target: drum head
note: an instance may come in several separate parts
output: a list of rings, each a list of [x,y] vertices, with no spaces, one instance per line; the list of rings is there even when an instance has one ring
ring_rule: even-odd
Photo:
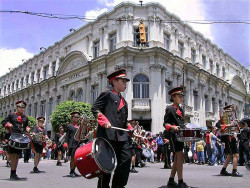
[[[116,162],[117,164],[116,157],[115,153],[112,147],[109,142],[102,138],[97,138],[94,143],[93,146],[93,150],[92,150],[94,154],[95,160],[97,164],[103,171],[107,173],[111,173],[116,167]]]
[[[29,143],[30,141],[29,137],[27,135],[18,133],[12,133],[10,137],[10,140],[12,140],[19,143]]]

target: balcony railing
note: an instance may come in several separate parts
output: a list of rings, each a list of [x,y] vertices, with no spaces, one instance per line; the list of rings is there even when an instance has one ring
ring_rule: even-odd
[[[206,121],[215,121],[215,113],[211,112],[206,112]]]
[[[135,98],[137,99],[132,99],[132,111],[150,111],[151,109],[151,100],[146,98],[141,99],[137,98],[139,99]]]
[[[185,114],[185,116],[192,117],[193,117],[194,113],[193,112],[193,107],[187,105],[186,104],[184,108]]]

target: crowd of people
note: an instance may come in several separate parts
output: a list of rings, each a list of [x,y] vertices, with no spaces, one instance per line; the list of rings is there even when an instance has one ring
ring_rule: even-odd
[[[16,173],[19,159],[22,155],[25,163],[29,162],[29,158],[33,156],[34,164],[33,173],[40,173],[38,166],[42,157],[57,160],[56,166],[62,166],[61,160],[70,161],[70,170],[69,177],[80,177],[75,171],[78,162],[88,158],[89,154],[96,160],[102,159],[99,155],[103,157],[111,157],[108,160],[104,159],[105,166],[111,167],[115,167],[112,182],[112,188],[121,188],[126,186],[129,178],[129,173],[138,173],[138,168],[142,168],[149,163],[153,163],[164,162],[163,168],[167,169],[171,169],[169,180],[167,186],[172,187],[184,188],[189,187],[183,180],[183,163],[192,163],[202,165],[206,164],[210,166],[219,165],[223,165],[220,174],[224,176],[230,176],[240,177],[244,176],[237,171],[237,165],[243,165],[250,161],[249,154],[249,144],[250,132],[247,119],[237,120],[238,131],[231,134],[224,134],[225,130],[235,126],[230,123],[226,124],[220,119],[215,126],[207,125],[207,130],[203,132],[204,137],[201,137],[197,140],[195,136],[185,140],[179,140],[180,135],[178,133],[186,128],[184,124],[184,112],[180,105],[183,103],[183,87],[174,88],[169,91],[170,101],[174,103],[167,107],[164,117],[163,131],[156,134],[145,130],[140,126],[138,121],[132,119],[128,121],[128,110],[127,103],[120,93],[126,90],[126,83],[130,81],[126,76],[126,69],[121,69],[112,73],[107,77],[113,89],[102,92],[93,105],[91,111],[96,118],[98,123],[98,127],[95,131],[95,137],[88,137],[87,133],[88,127],[81,118],[80,112],[75,111],[71,112],[71,123],[67,125],[67,130],[64,134],[64,126],[59,126],[54,141],[50,140],[46,134],[44,127],[45,117],[37,117],[37,124],[33,129],[31,134],[31,129],[28,125],[28,118],[24,114],[26,103],[23,101],[16,102],[16,112],[10,114],[1,123],[6,129],[5,137],[1,143],[3,147],[2,156],[7,160],[6,165],[11,167],[10,179],[15,181],[20,179]],[[85,170],[89,168],[91,172],[79,172],[86,178],[98,177],[97,188],[109,188],[111,177],[113,170],[100,173],[102,169],[92,171],[91,167],[86,166]],[[86,156],[79,157],[79,153],[83,155],[87,147],[83,148],[87,141],[97,146],[92,148]],[[227,167],[230,162],[234,165],[232,173],[226,171]],[[232,111],[233,106],[229,105],[223,109]],[[178,177],[178,183],[174,181],[176,173]],[[79,158],[75,159],[77,152]],[[99,150],[99,146],[104,148]],[[106,164],[109,162],[113,164]],[[238,153],[240,154],[239,160]]]

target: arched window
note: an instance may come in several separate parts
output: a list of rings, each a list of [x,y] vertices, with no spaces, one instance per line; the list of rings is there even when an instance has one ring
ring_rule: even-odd
[[[73,91],[71,91],[69,97],[69,101],[74,101],[75,99],[75,92]]]
[[[76,96],[77,102],[83,102],[83,91],[80,87],[80,89],[78,89]]]
[[[142,74],[139,74],[135,76],[133,80],[133,98],[149,98],[149,79],[146,75]]]

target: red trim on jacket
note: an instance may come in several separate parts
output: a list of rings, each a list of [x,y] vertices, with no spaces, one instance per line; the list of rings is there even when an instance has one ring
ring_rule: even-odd
[[[104,126],[102,125],[106,124],[110,123],[108,119],[101,113],[99,113],[98,116],[97,121],[100,126]]]
[[[223,130],[225,130],[226,126],[226,124],[223,124],[221,128]]]
[[[9,123],[9,122],[5,124],[5,127],[8,131],[10,129],[11,123]]]

